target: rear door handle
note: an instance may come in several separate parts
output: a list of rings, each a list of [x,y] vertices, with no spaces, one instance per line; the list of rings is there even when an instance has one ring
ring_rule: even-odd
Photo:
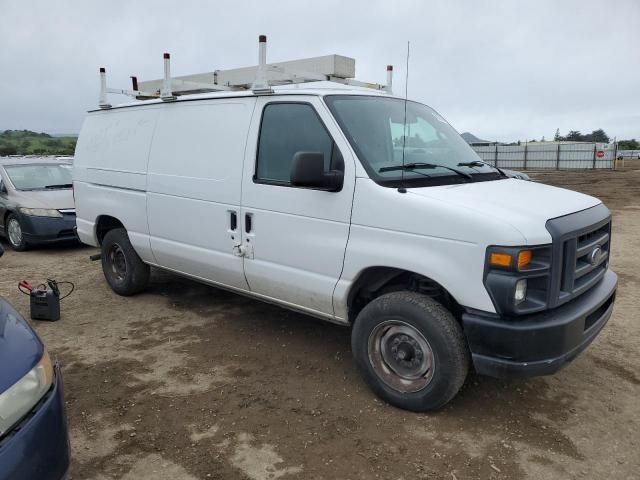
[[[251,233],[252,229],[252,214],[248,213],[245,213],[245,233]]]
[[[234,211],[230,211],[230,229],[231,231],[235,231],[237,228],[237,213]]]

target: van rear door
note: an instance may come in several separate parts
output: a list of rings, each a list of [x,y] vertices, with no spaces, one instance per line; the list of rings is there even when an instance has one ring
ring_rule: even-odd
[[[242,207],[243,249],[245,255],[245,274],[252,292],[296,306],[315,314],[333,317],[332,293],[342,271],[344,255],[348,238],[355,176],[354,159],[346,142],[325,106],[318,97],[300,96],[260,97],[257,102],[248,142],[243,177]],[[291,186],[290,180],[291,160],[295,152],[318,152],[324,155],[326,169],[344,169],[344,182],[341,191],[331,192]]]
[[[233,288],[248,289],[243,270],[243,260],[239,253],[242,237],[240,226],[240,212],[241,178],[246,140],[255,99],[249,97],[166,104],[158,120],[150,155],[148,175],[148,216],[152,250],[157,262],[160,266]]]

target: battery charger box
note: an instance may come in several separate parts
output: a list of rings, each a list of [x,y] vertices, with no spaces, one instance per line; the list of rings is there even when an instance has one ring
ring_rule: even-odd
[[[42,288],[33,289],[30,294],[30,300],[31,318],[35,320],[56,321],[60,319],[60,300],[59,293],[55,291],[49,286]]]

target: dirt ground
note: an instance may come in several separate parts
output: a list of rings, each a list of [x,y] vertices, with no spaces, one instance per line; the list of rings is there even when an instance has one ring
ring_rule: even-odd
[[[57,323],[33,322],[49,349],[62,363],[73,458],[70,478],[102,480],[285,479],[547,479],[552,478],[627,479],[640,478],[640,253],[640,168],[622,171],[578,173],[553,172],[535,175],[538,180],[602,197],[614,214],[612,267],[621,279],[614,317],[588,350],[555,376],[510,383],[472,375],[460,395],[443,410],[432,414],[415,414],[393,408],[376,399],[361,380],[350,357],[349,330],[161,272],[154,272],[152,286],[147,293],[129,298],[118,297],[106,285],[98,262],[87,259],[96,250],[84,247],[51,248],[20,253],[8,252],[0,262],[0,293],[28,317],[28,299],[15,289],[22,278],[37,282],[49,277],[76,282],[78,290],[63,302],[63,319]]]

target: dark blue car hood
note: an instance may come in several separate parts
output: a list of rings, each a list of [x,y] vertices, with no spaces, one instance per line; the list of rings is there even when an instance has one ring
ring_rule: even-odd
[[[36,365],[42,357],[43,351],[43,346],[41,341],[25,320],[14,310],[8,302],[0,298],[0,394],[13,385]]]

